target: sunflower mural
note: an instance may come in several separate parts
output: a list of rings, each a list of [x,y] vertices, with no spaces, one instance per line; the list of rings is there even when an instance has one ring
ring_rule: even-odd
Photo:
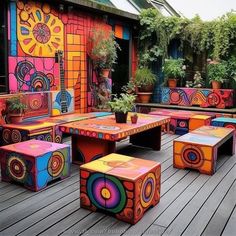
[[[64,42],[64,26],[61,20],[57,16],[53,14],[49,5],[48,4],[44,4],[41,6],[36,3],[32,2],[24,3],[18,0],[17,5],[17,21],[18,25],[17,30],[17,35],[21,48],[25,54],[30,55],[36,57],[55,57],[55,50],[63,50]]]

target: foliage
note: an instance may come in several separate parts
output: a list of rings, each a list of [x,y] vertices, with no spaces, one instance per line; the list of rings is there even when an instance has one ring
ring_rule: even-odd
[[[117,49],[121,50],[120,49],[119,44],[115,41],[115,37],[113,33],[109,31],[109,34],[105,34],[103,30],[99,29],[101,30],[94,30],[92,36],[90,37],[91,45],[92,43],[92,48],[90,54],[94,64],[94,67],[98,69],[111,69],[114,63],[115,64],[117,60]]]
[[[155,84],[156,80],[157,80],[156,75],[152,73],[152,72],[149,68],[145,67],[141,68],[139,68],[136,70],[135,77],[135,84],[139,87],[143,85],[151,85]]]
[[[133,79],[131,78],[127,84],[122,87],[122,91],[125,93],[131,94],[135,94],[135,83]]]
[[[200,72],[199,71],[195,71],[197,72],[194,74],[193,82],[194,80],[193,85],[193,87],[196,88],[202,88],[204,85],[205,84]]]
[[[209,82],[216,81],[223,83],[225,80],[227,76],[227,70],[226,63],[224,62],[215,62],[213,61],[207,65],[207,74],[209,81]]]
[[[165,59],[163,67],[163,70],[165,78],[183,78],[185,75],[185,67],[183,63],[184,63],[184,59],[179,58],[177,59],[169,58],[171,59]]]
[[[8,111],[16,113],[20,113],[24,112],[24,110],[28,107],[23,103],[21,101],[21,96],[16,96],[12,97],[6,100]]]
[[[127,94],[121,93],[119,98],[115,97],[113,100],[108,103],[110,106],[113,112],[119,112],[128,113],[126,112],[132,111],[136,97],[136,96],[131,94]]]
[[[233,56],[228,59],[230,60],[227,60],[227,69],[226,67],[227,71],[227,75],[230,81],[230,79],[231,79],[235,81],[236,81],[236,56]]]
[[[141,27],[139,41],[139,51],[140,65],[145,66],[149,65],[153,62],[162,57],[163,60],[168,56],[168,47],[173,39],[180,41],[182,48],[187,47],[191,47],[194,52],[199,54],[202,53],[206,53],[215,60],[226,59],[232,51],[232,48],[236,48],[236,13],[231,12],[221,17],[211,21],[202,21],[198,15],[192,19],[180,18],[175,16],[167,17],[164,16],[155,9],[146,9],[141,12],[140,17],[140,25]]]

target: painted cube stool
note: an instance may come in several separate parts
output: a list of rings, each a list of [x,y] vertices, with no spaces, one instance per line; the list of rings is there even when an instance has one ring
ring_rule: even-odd
[[[21,183],[27,188],[34,191],[38,191],[46,187],[48,183],[53,180],[58,178],[62,179],[68,177],[70,174],[70,150],[68,145],[53,143],[37,140],[30,140],[24,142],[8,145],[0,148],[1,154],[0,160],[1,168],[2,180],[8,182],[13,182],[13,181]]]
[[[195,130],[196,129],[202,126],[209,125],[210,125],[211,121],[211,116],[205,115],[195,115],[191,117],[189,123],[189,131]]]
[[[216,118],[212,120],[211,125],[214,126],[222,127],[231,128],[235,130],[235,137],[236,135],[236,118],[218,117],[220,118]]]
[[[208,126],[204,126],[174,140],[173,149],[173,166],[176,168],[190,168],[195,169],[202,173],[211,175],[215,173],[216,169],[217,154],[220,148],[225,154],[234,155],[235,151],[235,138],[233,134],[233,129],[218,127]]]
[[[145,211],[159,202],[160,198],[160,187],[161,165],[157,162],[135,158],[127,156],[112,153],[106,156],[86,164],[80,166],[80,191],[81,207],[94,211],[99,210],[105,211],[113,215],[117,218],[132,224],[134,224],[141,219]]]

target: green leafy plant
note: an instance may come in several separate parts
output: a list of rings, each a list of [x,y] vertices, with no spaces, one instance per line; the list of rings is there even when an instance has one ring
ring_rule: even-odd
[[[23,102],[22,104],[21,97],[22,96],[16,96],[12,97],[6,100],[7,107],[8,111],[9,112],[17,114],[24,113],[24,112],[27,107]]]
[[[226,63],[224,62],[213,62],[215,61],[211,62],[207,65],[207,74],[210,84],[213,81],[217,81],[223,83],[225,80],[227,76],[227,70]]]
[[[156,75],[152,73],[152,72],[149,68],[145,67],[141,68],[140,68],[136,70],[135,77],[135,83],[137,87],[139,87],[145,85],[154,85],[157,79]]]
[[[94,30],[90,39],[92,49],[91,50],[90,55],[93,61],[94,65],[95,68],[102,69],[112,69],[114,63],[115,64],[117,60],[117,49],[121,50],[120,49],[119,44],[115,41],[115,37],[113,33],[112,32],[108,33],[105,33],[104,30]]]
[[[233,56],[228,59],[230,60],[227,60],[227,75],[229,80],[234,80],[236,83],[236,56]]]
[[[169,58],[171,59],[165,59],[165,61],[162,70],[164,74],[165,78],[183,78],[185,76],[185,72],[184,59],[178,58],[179,59],[175,59]]]
[[[125,93],[131,94],[135,94],[135,83],[133,79],[131,78],[127,84],[123,86],[122,87],[122,91]]]
[[[127,94],[121,93],[119,98],[117,97],[114,98],[113,101],[111,101],[108,103],[110,106],[113,112],[121,112],[126,113],[130,111],[134,108],[134,104],[136,97],[136,96],[131,94]]]

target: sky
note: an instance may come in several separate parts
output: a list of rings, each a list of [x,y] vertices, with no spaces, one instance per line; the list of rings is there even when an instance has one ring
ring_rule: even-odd
[[[236,0],[167,0],[171,5],[177,12],[181,12],[184,16],[188,18],[193,18],[197,13],[204,20],[211,20],[223,15],[224,14],[232,9],[236,12]]]

